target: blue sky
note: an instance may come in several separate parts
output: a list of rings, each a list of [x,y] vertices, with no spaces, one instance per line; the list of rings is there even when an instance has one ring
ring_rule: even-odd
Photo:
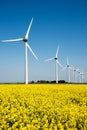
[[[0,3],[0,41],[3,40],[8,39],[24,37],[31,19],[33,16],[34,20],[30,31],[29,39],[29,43],[31,47],[39,59],[39,63],[35,60],[30,52],[28,52],[29,68],[29,81],[34,80],[38,80],[42,79],[49,80],[54,80],[55,78],[55,62],[45,63],[44,60],[51,57],[55,56],[56,51],[58,44],[60,48],[59,51],[59,60],[65,67],[67,56],[68,56],[70,64],[74,66],[84,72],[87,73],[87,23],[87,4],[86,0],[36,0],[38,1],[32,0],[33,1],[27,0],[1,0]],[[25,62],[25,50],[24,43],[20,42],[21,43],[2,43],[0,42],[0,82],[24,82]],[[59,68],[59,79],[67,79],[66,73],[61,71],[61,68]],[[72,71],[70,75],[73,75]],[[87,75],[86,77],[85,75],[85,81],[86,79]],[[70,77],[73,78],[73,76]]]

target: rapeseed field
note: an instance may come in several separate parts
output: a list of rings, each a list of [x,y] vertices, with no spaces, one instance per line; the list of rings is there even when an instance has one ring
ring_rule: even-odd
[[[6,85],[2,84],[4,85],[0,85],[0,130],[87,130],[87,85],[74,85],[68,84],[64,85],[60,84],[59,85],[53,84],[33,84],[25,85],[21,84],[17,85],[16,84],[12,85]]]

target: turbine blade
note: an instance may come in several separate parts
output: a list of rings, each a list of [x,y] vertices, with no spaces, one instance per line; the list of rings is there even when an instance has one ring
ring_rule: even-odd
[[[70,70],[75,70],[73,68],[69,66]]]
[[[84,75],[86,73],[81,72],[81,75]]]
[[[57,59],[57,62],[62,69],[63,67],[63,66]]]
[[[75,70],[78,72],[81,70],[79,69]]]
[[[76,70],[74,66],[72,65],[73,72],[75,70]]]
[[[27,32],[25,36],[26,39],[28,39],[29,34],[30,30],[33,20],[33,18],[32,18],[28,28]]]
[[[49,58],[51,59],[46,59],[45,62],[54,60],[54,58]]]
[[[67,56],[67,65],[69,65],[69,61]]]
[[[23,38],[18,38],[20,39],[15,39],[5,40],[0,41],[2,42],[16,42],[23,41]]]
[[[63,67],[62,71],[66,70],[67,68],[67,66]]]
[[[56,53],[56,58],[58,58],[59,46],[58,47]]]
[[[38,60],[37,56],[35,54],[28,43],[27,42],[27,46],[30,51],[35,58],[37,60]]]

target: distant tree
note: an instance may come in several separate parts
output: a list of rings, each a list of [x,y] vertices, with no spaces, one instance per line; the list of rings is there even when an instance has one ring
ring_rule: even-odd
[[[49,82],[51,83],[56,83],[55,79],[54,81]]]
[[[36,82],[32,81],[29,83],[33,83],[32,84]]]
[[[49,83],[49,81],[43,80],[38,80],[37,83],[44,83],[42,84],[46,83]]]
[[[65,80],[59,80],[58,83],[65,83]]]

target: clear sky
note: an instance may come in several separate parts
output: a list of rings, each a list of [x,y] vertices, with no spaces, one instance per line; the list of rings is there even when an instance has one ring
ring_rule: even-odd
[[[29,68],[29,81],[34,80],[39,80],[43,79],[48,80],[54,80],[55,78],[55,62],[53,62],[45,63],[44,60],[51,57],[55,56],[56,51],[59,44],[60,49],[59,50],[59,60],[65,67],[67,56],[68,56],[70,64],[78,68],[85,73],[87,73],[87,4],[86,0],[32,0],[0,0],[0,41],[3,40],[15,38],[20,38],[25,36],[28,27],[31,19],[33,16],[34,20],[30,31],[29,39],[29,43],[31,47],[39,59],[39,62],[36,61],[30,52],[28,52]],[[2,43],[0,42],[0,82],[24,82],[25,68],[25,48],[24,43],[21,42],[17,43],[16,42],[12,43]],[[67,79],[66,73],[61,71],[61,68],[59,68],[59,79]],[[87,76],[85,74],[85,81]],[[71,75],[73,75],[73,72],[71,72]],[[72,79],[73,81],[73,76]]]

